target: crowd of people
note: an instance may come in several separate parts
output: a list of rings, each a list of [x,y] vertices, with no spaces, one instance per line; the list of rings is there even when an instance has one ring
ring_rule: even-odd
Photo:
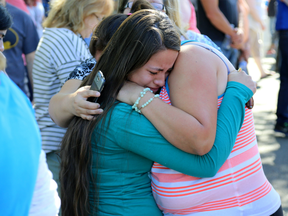
[[[0,197],[0,215],[61,215],[65,216],[112,215],[204,215],[252,215],[283,216],[280,197],[266,178],[257,145],[252,108],[256,85],[249,75],[246,66],[251,52],[260,72],[260,80],[273,74],[262,69],[259,32],[265,29],[263,0],[85,0],[0,0],[0,114],[2,151],[0,165],[3,178]],[[280,84],[275,131],[288,135],[288,1],[278,0],[272,4],[277,6],[276,27],[281,58],[280,72]],[[105,83],[102,93],[89,89],[99,69],[103,72]],[[274,53],[278,48],[275,35],[267,52]],[[98,98],[97,102],[89,102],[90,97]]]

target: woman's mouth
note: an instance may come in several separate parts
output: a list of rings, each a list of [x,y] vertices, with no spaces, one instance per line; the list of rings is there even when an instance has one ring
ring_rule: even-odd
[[[153,92],[154,93],[158,92],[159,88],[151,88],[149,87]]]

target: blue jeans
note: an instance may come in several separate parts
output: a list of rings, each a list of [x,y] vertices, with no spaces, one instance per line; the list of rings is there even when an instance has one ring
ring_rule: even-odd
[[[223,44],[223,41],[213,41],[216,45],[220,47],[222,52],[226,57],[233,65],[236,69],[238,57],[239,55],[239,51],[236,49],[230,47],[228,50]]]
[[[270,26],[271,42],[271,46],[272,44],[276,45],[277,43],[278,37],[278,33],[275,29],[276,21],[276,17],[269,17],[270,22]]]
[[[59,197],[61,197],[60,195],[61,191],[60,184],[59,176],[60,170],[60,159],[56,152],[54,151],[47,153],[46,156],[48,167],[50,171],[51,171],[53,175],[53,179],[54,179],[58,186],[57,190],[59,195]]]
[[[282,58],[280,68],[280,87],[278,97],[277,109],[276,113],[277,117],[277,123],[282,124],[286,122],[288,123],[288,30],[280,30],[279,33],[279,48],[281,55]]]

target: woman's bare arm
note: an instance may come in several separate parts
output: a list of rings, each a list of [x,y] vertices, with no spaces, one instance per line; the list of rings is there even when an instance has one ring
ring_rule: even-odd
[[[199,47],[195,47],[191,52],[185,52],[181,54],[182,49],[176,63],[174,69],[169,78],[170,94],[173,106],[169,106],[159,99],[154,99],[149,105],[142,109],[142,112],[168,141],[172,144],[184,151],[194,154],[202,155],[210,151],[213,145],[215,137],[217,116],[217,97],[219,93],[224,92],[227,81],[227,69],[221,59],[211,52]],[[140,102],[139,106],[153,96],[149,91]],[[140,90],[136,90],[134,94],[133,102],[137,99]],[[128,102],[121,99],[122,89],[120,92],[120,101]],[[222,82],[220,84],[217,79],[221,77]],[[235,69],[230,64],[230,70]]]
[[[66,82],[58,93],[51,98],[49,105],[49,112],[50,116],[55,123],[61,127],[67,127],[74,116],[78,116],[84,119],[91,120],[95,114],[100,114],[104,111],[98,108],[101,106],[97,103],[94,103],[86,101],[88,97],[99,97],[100,93],[95,91],[89,90],[91,86],[86,86],[79,88],[82,81],[81,80],[71,79]]]
[[[170,97],[172,105],[185,112],[180,114],[179,110],[174,110],[166,108],[161,110],[161,115],[160,112],[152,116],[152,112],[144,109],[143,113],[156,127],[165,138],[179,148],[190,153],[201,155],[208,153],[212,147],[214,142],[216,132],[217,114],[218,76],[222,77],[222,88],[221,93],[223,93],[226,87],[227,77],[217,73],[217,71],[221,71],[227,74],[227,70],[225,66],[217,56],[209,51],[200,47],[188,45],[182,47],[173,71],[170,76],[168,82],[170,90]],[[161,119],[156,120],[156,115],[162,116]],[[209,64],[206,63],[209,58]]]

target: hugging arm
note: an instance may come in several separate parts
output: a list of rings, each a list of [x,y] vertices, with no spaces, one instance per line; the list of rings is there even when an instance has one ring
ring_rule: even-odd
[[[183,113],[179,114],[175,112],[180,110],[173,110],[174,114],[170,111],[171,107],[166,107],[165,109],[157,108],[158,112],[155,116],[151,117],[152,113],[147,106],[147,110],[143,109],[143,114],[149,116],[148,118],[152,123],[169,142],[175,144],[175,146],[187,152],[199,155],[203,155],[210,151],[214,141],[216,132],[217,112],[217,96],[218,92],[217,77],[217,69],[219,62],[222,64],[221,60],[219,61],[218,57],[212,53],[200,47],[188,45],[182,47],[173,71],[170,75],[168,81],[170,92],[170,98],[173,106],[179,108]],[[162,116],[164,118],[159,121],[156,116]],[[225,90],[227,79],[225,76]],[[207,59],[209,59],[210,64],[207,64]],[[169,120],[174,117],[173,121]]]
[[[59,92],[51,98],[49,105],[49,113],[54,122],[61,127],[68,127],[70,122],[74,116],[78,116],[84,119],[90,120],[93,118],[93,114],[100,114],[103,110],[98,108],[100,107],[98,103],[94,103],[86,101],[88,97],[98,97],[100,96],[99,92],[94,91],[90,90],[90,86],[86,86],[79,88],[82,81],[81,80],[71,79],[64,83],[64,84]]]
[[[227,69],[221,60],[214,54],[200,47],[196,47],[197,53],[194,49],[186,55],[181,55],[181,50],[173,71],[169,78],[169,87],[171,82],[171,99],[173,106],[169,106],[159,99],[154,99],[149,105],[142,109],[142,112],[167,140],[176,147],[186,152],[199,155],[203,155],[208,152],[212,148],[215,137],[216,129],[216,121],[223,117],[217,115],[217,100],[218,90],[224,92],[228,78],[222,74],[217,74],[217,70],[224,70],[224,73],[227,74]],[[123,98],[130,92],[137,92],[136,97],[132,97],[135,102],[139,94],[139,90],[133,89],[127,90],[125,86],[120,92],[120,100],[126,102]],[[147,101],[153,94],[148,92],[140,102],[142,103]],[[222,85],[222,89],[218,88],[218,80],[221,76],[225,85]],[[221,106],[231,102],[224,100]],[[243,74],[237,74],[237,76],[247,76]],[[220,108],[219,114],[223,112]],[[206,63],[209,58],[209,64]],[[205,60],[202,56],[206,56]]]
[[[221,110],[220,119],[217,123],[217,132],[214,145],[208,153],[202,156],[194,155],[184,152],[168,143],[147,119],[143,116],[135,112],[130,112],[130,106],[121,104],[117,106],[126,106],[126,113],[120,112],[115,108],[113,112],[114,117],[110,124],[111,131],[120,146],[126,149],[149,159],[157,162],[169,168],[185,174],[197,177],[210,177],[214,176],[226,160],[232,149],[238,132],[241,127],[244,118],[245,112],[244,106],[246,102],[253,94],[253,92],[242,84],[235,82],[229,82],[227,88],[226,94],[219,111]]]
[[[50,116],[56,124],[62,127],[68,127],[71,120],[72,120],[73,116],[77,116],[87,120],[93,119],[93,115],[102,113],[103,109],[99,109],[99,104],[97,103],[88,102],[86,98],[93,97],[98,97],[100,96],[99,92],[93,91],[90,90],[90,86],[86,86],[79,88],[82,82],[92,71],[96,64],[95,58],[90,58],[92,59],[87,59],[75,68],[70,74],[67,81],[65,82],[67,76],[63,77],[62,82],[64,83],[60,91],[55,95],[51,99],[49,105],[49,112]]]

